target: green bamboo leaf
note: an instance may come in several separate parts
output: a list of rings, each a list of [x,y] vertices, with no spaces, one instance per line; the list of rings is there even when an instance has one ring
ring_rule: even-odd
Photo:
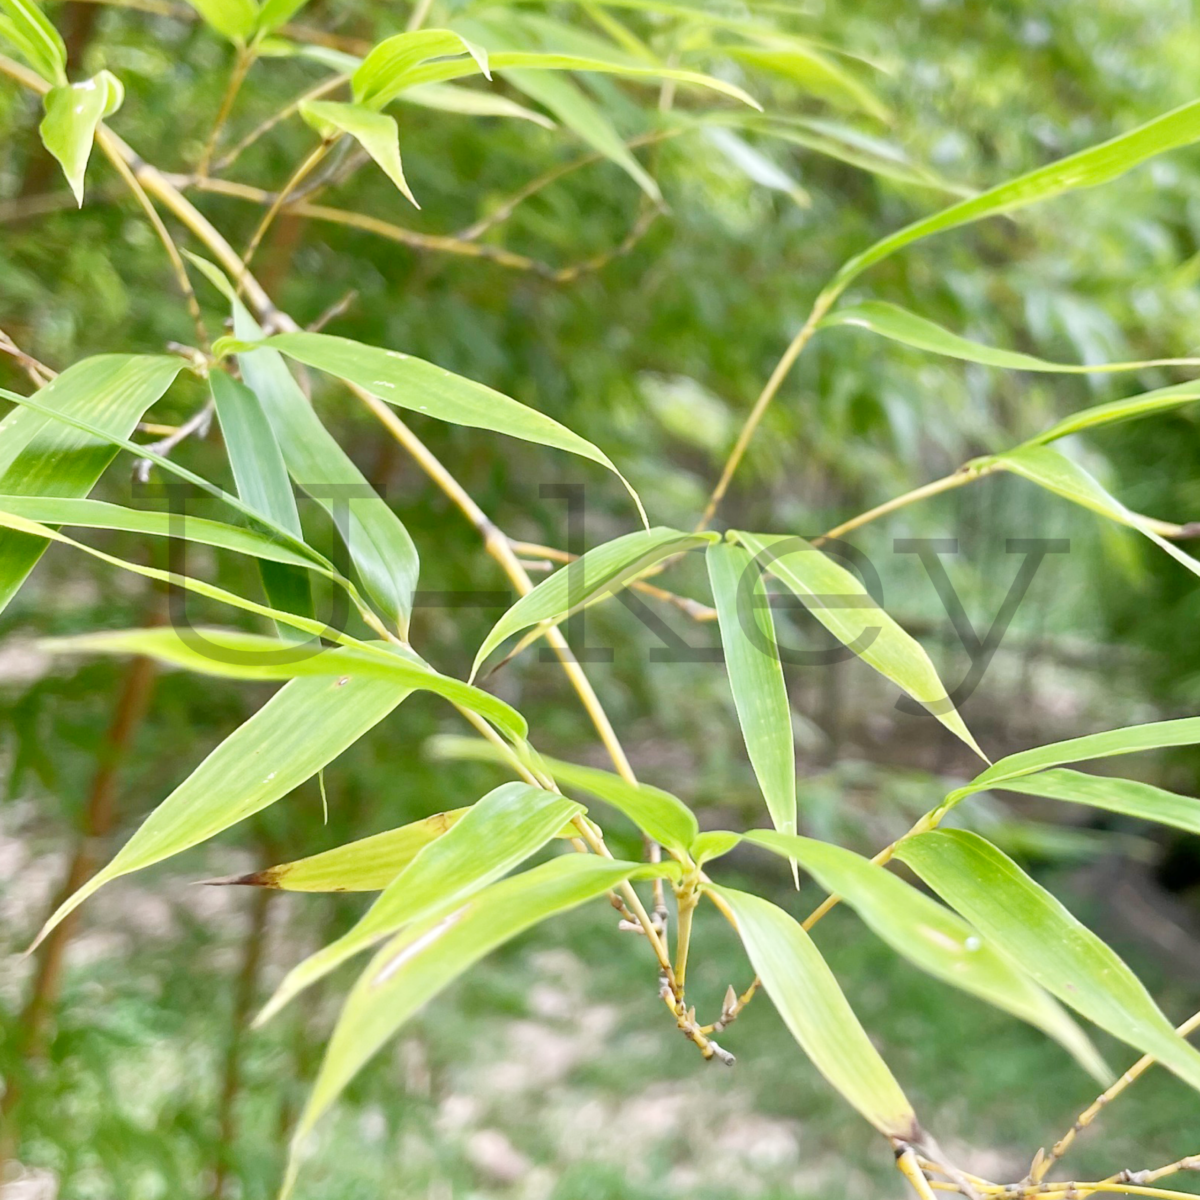
[[[791,712],[776,640],[772,615],[760,572],[746,548],[725,542],[708,545],[706,560],[716,607],[727,672],[746,748],[775,829],[792,834],[796,832],[796,766]]]
[[[398,96],[403,102],[440,111],[465,115],[514,118],[528,121],[547,129],[557,128],[555,122],[543,114],[502,95],[451,84],[428,84],[420,87],[407,89]]]
[[[1200,381],[1190,381],[1154,390],[1148,392],[1084,409],[1070,415],[1028,441],[1023,446],[1041,445],[1089,429],[1172,410],[1200,398]]]
[[[445,29],[425,29],[398,34],[385,40],[374,47],[354,73],[351,81],[354,100],[372,109],[381,109],[409,86],[407,81],[413,69],[428,60],[469,54],[475,69],[491,80],[487,52],[458,33]]]
[[[720,52],[748,65],[787,79],[805,91],[822,98],[841,108],[864,112],[881,121],[891,120],[889,110],[873,91],[827,55],[797,38],[790,38],[787,42],[760,46],[737,46],[721,47]]]
[[[82,207],[85,174],[93,143],[96,129],[101,121],[118,110],[124,98],[124,87],[116,76],[106,70],[88,80],[76,84],[54,87],[44,97],[45,116],[39,126],[39,134],[46,149],[59,161],[78,204]]]
[[[895,855],[994,944],[1061,1001],[1119,1039],[1152,1056],[1194,1088],[1200,1089],[1200,1053],[1180,1036],[1127,965],[1112,950],[1002,852],[978,835],[962,830],[936,830],[900,840]]]
[[[629,782],[610,772],[534,753],[527,747],[520,747],[519,752],[528,756],[527,764],[554,778],[560,786],[581,791],[612,806],[629,818],[642,831],[673,853],[680,855],[686,854],[700,836],[695,815],[683,802],[670,793],[651,785]],[[486,761],[508,766],[511,760],[507,752],[489,742],[476,738],[441,735],[426,742],[428,752],[436,759]]]
[[[394,118],[358,103],[304,100],[297,107],[303,119],[326,140],[332,140],[344,133],[354,138],[387,175],[406,198],[416,207],[420,206],[411,191],[404,175],[399,148],[399,130]]]
[[[510,636],[535,626],[552,627],[587,605],[618,591],[648,568],[670,556],[710,542],[715,535],[693,535],[663,526],[624,535],[594,548],[557,571],[520,599],[497,621],[476,653],[472,669],[472,679],[489,655]]]
[[[256,30],[260,33],[268,33],[291,21],[298,12],[306,6],[309,0],[264,0],[258,13]]]
[[[330,514],[368,593],[396,625],[402,636],[406,636],[419,570],[418,553],[404,525],[378,495],[318,417],[277,351],[265,348],[238,355],[243,379],[256,395],[272,427],[293,480]],[[232,304],[235,337],[247,341],[261,340],[263,332],[222,273],[207,260],[191,255],[187,256]]]
[[[502,700],[461,681],[435,671],[408,647],[384,643],[347,642],[331,647],[313,641],[304,646],[283,645],[276,639],[229,629],[156,627],[152,628],[105,631],[43,640],[38,645],[53,653],[142,654],[177,667],[219,677],[255,680],[284,680],[315,676],[362,677],[389,680],[410,690],[428,690],[489,720],[513,740],[523,740],[528,731],[523,717]]]
[[[66,50],[62,37],[33,0],[0,0],[0,11],[7,20],[0,29],[17,47],[30,65],[51,84],[62,85],[66,83]]]
[[[1073,190],[1104,184],[1155,156],[1189,144],[1200,138],[1200,101],[1193,101],[1112,139],[1042,167],[912,223],[875,243],[843,264],[822,293],[817,305],[826,307],[863,271],[918,240],[983,218],[1008,213]]]
[[[926,707],[938,720],[987,761],[958,712],[924,649],[874,602],[858,578],[803,539],[776,535],[752,534],[739,531],[732,535],[773,575],[803,601],[809,612],[834,636],[867,663]]]
[[[240,498],[252,508],[303,541],[303,535],[294,494],[280,448],[264,412],[253,392],[220,369],[214,368],[209,373],[210,389]],[[260,571],[268,598],[274,607],[312,617],[314,612],[310,585],[307,572],[261,562]],[[280,626],[279,631],[283,637],[291,636],[288,626]]]
[[[487,430],[575,454],[608,468],[623,482],[645,517],[636,493],[602,450],[546,415],[492,389],[407,354],[371,346],[344,338],[318,333],[297,332],[275,335],[263,345],[364,389],[396,407],[422,413],[453,424]],[[235,346],[239,353],[255,347]]]
[[[854,1014],[834,976],[807,933],[786,912],[762,898],[728,888],[705,885],[725,901],[735,916],[739,933],[754,968],[788,1028],[816,1068],[866,1120],[886,1136],[920,1142],[922,1132],[910,1104]]]
[[[259,24],[260,10],[255,0],[187,0],[205,22],[225,38],[236,43],[243,43],[254,34]]]
[[[546,790],[514,781],[498,787],[477,801],[451,828],[419,850],[407,867],[388,884],[376,901],[348,932],[290,970],[258,1017],[255,1024],[264,1024],[293,998],[342,963],[408,925],[449,912],[514,869],[557,836],[565,824],[584,812],[584,807]]]
[[[1178,532],[1178,527],[1167,526],[1129,510],[1113,496],[1086,470],[1050,446],[1029,444],[1003,454],[976,461],[969,465],[986,469],[1002,469],[1018,475],[1071,502],[1140,532],[1194,574],[1200,575],[1200,563],[1162,535],[1160,529],[1170,532]]]
[[[861,328],[893,341],[918,349],[957,359],[1001,368],[1046,373],[1084,374],[1125,372],[1165,366],[1200,366],[1200,359],[1168,358],[1139,361],[1092,364],[1068,364],[1054,362],[1023,353],[1004,350],[966,339],[935,323],[891,303],[868,301],[861,304],[835,310],[820,321],[818,329],[842,327]],[[1190,389],[1190,398],[1200,397],[1200,383],[1189,383],[1149,394],[1155,396],[1166,394],[1177,397],[1182,389]],[[1077,430],[1073,428],[1052,435],[1058,437]],[[1044,433],[1037,440],[1053,440]],[[1125,405],[1131,401],[1116,401],[1115,405]],[[1110,410],[1114,404],[1099,407]],[[1084,414],[1075,414],[1073,421]]]
[[[753,831],[744,839],[797,862],[830,894],[840,896],[885,943],[922,970],[1025,1021],[1060,1043],[1103,1087],[1112,1082],[1113,1075],[1089,1039],[1056,1001],[960,917],[880,866],[838,845],[769,831]]]
[[[504,80],[552,113],[564,127],[571,130],[587,145],[625,171],[655,203],[662,204],[662,195],[658,184],[626,145],[625,140],[602,110],[570,78],[549,72],[526,69],[508,69],[503,72]]]
[[[1200,718],[1184,718],[1132,726],[1045,745],[1005,757],[990,766],[965,786],[949,793],[942,808],[952,807],[971,794],[1003,786],[1011,781],[1062,765],[1145,751],[1200,743]]]
[[[106,883],[191,848],[274,803],[313,776],[391,712],[410,692],[393,680],[326,676],[289,682],[256,713],[217,746],[199,766],[147,818],[111,862],[61,904],[39,932],[35,946],[74,909]]]
[[[161,356],[102,355],[74,364],[41,390],[32,402],[14,393],[2,393],[20,405],[0,421],[0,494],[85,497],[115,456],[115,448],[105,439],[109,433],[126,438],[146,412],[165,392],[185,364],[179,358]],[[6,606],[46,549],[46,540],[8,530],[0,535],[0,611]],[[90,419],[98,433],[85,433],[51,414]]]
[[[1140,781],[1095,775],[1066,769],[1051,769],[1009,780],[997,786],[1003,790],[1079,804],[1170,826],[1200,835],[1200,799],[1174,793]]]
[[[649,82],[671,80],[712,91],[737,100],[761,112],[763,107],[742,88],[707,74],[661,66],[643,66],[593,57],[568,54],[519,51],[496,51],[489,54],[488,59],[492,73],[502,73],[507,79],[509,71],[570,71],[593,72]],[[443,59],[421,64],[408,74],[408,86],[453,80],[478,73],[478,65],[468,59]]]
[[[527,928],[605,893],[626,879],[650,878],[659,873],[659,868],[577,854],[560,857],[482,890],[448,915],[434,917],[412,925],[379,951],[350,993],[326,1051],[320,1071],[296,1130],[281,1200],[291,1192],[299,1167],[299,1150],[312,1129],[361,1067],[423,1006],[481,958]]]

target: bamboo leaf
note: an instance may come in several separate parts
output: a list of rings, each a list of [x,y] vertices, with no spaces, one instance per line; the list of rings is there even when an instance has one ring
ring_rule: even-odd
[[[420,208],[405,178],[400,156],[398,127],[394,118],[361,104],[313,100],[304,100],[298,106],[301,117],[326,140],[332,140],[344,133],[355,139],[415,207]]]
[[[910,1104],[855,1016],[832,973],[807,933],[786,912],[762,898],[728,888],[705,885],[727,903],[737,922],[738,930],[754,968],[788,1028],[817,1069],[867,1121],[886,1136],[919,1142],[921,1130]]]
[[[483,429],[575,454],[602,465],[619,477],[645,517],[635,492],[607,456],[600,449],[546,415],[492,389],[409,355],[321,333],[296,332],[277,335],[267,340],[263,347],[281,352],[294,359],[363,388],[395,407],[419,412],[453,424]],[[239,352],[256,347],[238,345]]]
[[[918,701],[986,761],[954,705],[923,647],[878,606],[855,576],[802,538],[738,532],[732,536],[760,561],[760,565],[787,586],[826,629],[864,661]]]
[[[862,328],[892,341],[944,356],[994,367],[1045,373],[1085,374],[1135,371],[1162,366],[1199,366],[1200,359],[1157,359],[1142,361],[1091,364],[1068,364],[1054,362],[1027,354],[995,348],[964,338],[933,322],[890,303],[868,300],[861,304],[835,310],[820,321],[818,329],[844,327]],[[1200,383],[1190,383],[1148,394],[1155,397],[1165,393],[1175,396],[1185,389],[1190,389],[1190,398],[1200,397]],[[1071,429],[1052,435],[1056,437],[1077,430]],[[1037,440],[1053,440],[1044,433]],[[1126,405],[1130,401],[1116,401],[1115,405]],[[1109,410],[1113,405],[1099,406]]]
[[[313,641],[303,646],[285,645],[273,638],[228,629],[156,627],[147,629],[105,631],[44,640],[38,644],[53,653],[141,654],[174,666],[219,677],[255,680],[284,680],[315,676],[362,677],[389,680],[410,690],[428,690],[489,720],[513,740],[523,740],[528,730],[523,717],[502,700],[461,681],[436,672],[409,648],[392,644],[348,641],[332,648]]]
[[[1200,398],[1200,381],[1189,381],[1184,383],[1158,389],[1130,397],[1087,408],[1070,415],[1028,441],[1023,446],[1042,445],[1066,436],[1106,425],[1172,410]]]
[[[922,970],[1035,1026],[1063,1045],[1089,1074],[1106,1087],[1114,1076],[1084,1032],[1047,993],[956,914],[920,892],[884,868],[838,845],[769,831],[753,831],[744,839],[797,862],[829,893],[840,896],[885,943]]]
[[[726,543],[710,543],[705,554],[717,612],[728,677],[747,751],[775,829],[792,834],[796,832],[796,771],[792,718],[768,599],[760,572],[745,547]]]
[[[525,120],[547,129],[557,128],[555,122],[543,114],[502,95],[451,84],[428,84],[420,87],[405,89],[399,97],[403,102],[440,111],[474,116],[503,117]]]
[[[53,88],[44,96],[45,116],[39,126],[40,137],[47,150],[59,161],[78,204],[82,207],[85,175],[97,127],[101,121],[118,110],[124,98],[124,87],[116,76],[106,70],[87,81]]]
[[[181,359],[163,356],[102,355],[75,364],[38,392],[32,403],[14,393],[2,393],[20,405],[0,421],[0,493],[33,496],[84,497],[115,456],[115,449],[105,438],[109,433],[126,438],[146,412],[164,393],[184,366]],[[0,534],[0,611],[6,606],[44,552],[47,541],[11,529]],[[85,433],[50,414],[90,419],[98,433]]]
[[[895,855],[992,942],[1060,1000],[1114,1036],[1155,1058],[1195,1089],[1200,1089],[1200,1053],[1179,1035],[1126,964],[1049,893],[991,843],[965,830],[936,830],[900,840]]]
[[[257,19],[257,32],[266,33],[276,29],[292,20],[297,13],[307,5],[308,0],[264,0],[259,11]]]
[[[487,657],[510,636],[535,626],[554,626],[580,609],[619,590],[650,567],[668,557],[711,542],[715,534],[689,534],[666,527],[656,527],[624,535],[596,547],[555,572],[520,599],[496,622],[476,654],[472,670],[472,679]]]
[[[1130,510],[1114,497],[1086,470],[1049,446],[1029,444],[997,456],[975,461],[972,466],[1005,470],[1018,475],[1071,502],[1140,532],[1194,574],[1200,575],[1200,563],[1159,533],[1160,524]]]
[[[560,786],[581,791],[610,805],[628,817],[641,830],[670,851],[681,855],[687,853],[700,835],[695,815],[683,802],[669,792],[643,783],[633,784],[610,772],[538,754],[533,754],[527,746],[519,750],[529,755],[529,764],[552,776]],[[443,735],[431,739],[427,746],[432,756],[439,759],[485,761],[510,766],[510,758],[501,748],[480,739]]]
[[[888,121],[891,113],[872,90],[826,55],[797,39],[789,39],[788,45],[739,46],[721,47],[721,52],[739,61],[789,80],[805,91],[829,101],[841,108],[864,112],[880,121]]]
[[[426,29],[401,33],[385,40],[374,47],[354,73],[351,81],[354,100],[368,108],[381,109],[409,86],[407,79],[414,68],[427,60],[465,54],[471,56],[475,69],[491,80],[487,52],[457,33],[444,29]]]
[[[211,885],[239,885],[311,893],[326,893],[382,891],[413,859],[423,847],[442,835],[468,812],[468,807],[441,812],[397,828],[341,845],[320,853],[244,875],[207,880]]]
[[[261,1025],[298,994],[350,958],[414,922],[447,913],[521,864],[555,837],[569,821],[585,811],[582,806],[543,789],[516,782],[501,785],[477,801],[450,829],[421,849],[403,871],[390,882],[372,906],[348,932],[290,970],[255,1022]]]
[[[333,517],[334,523],[370,596],[405,637],[420,567],[417,551],[404,525],[379,496],[317,416],[277,351],[266,348],[238,354],[243,378],[259,400],[276,436],[292,479]],[[263,332],[220,271],[204,259],[189,255],[190,259],[232,304],[235,337],[247,341],[262,339]]]
[[[1011,781],[1062,765],[1145,751],[1200,743],[1200,718],[1185,718],[1126,727],[1041,746],[1005,757],[990,766],[964,787],[954,790],[947,797],[942,808],[952,807],[971,794],[1003,786]]]
[[[225,740],[155,809],[109,864],[63,902],[42,928],[35,946],[74,909],[108,882],[189,849],[274,803],[318,772],[391,712],[410,692],[393,680],[325,676],[291,681]]]
[[[210,389],[240,498],[251,507],[303,541],[303,535],[294,494],[280,448],[264,412],[253,392],[220,369],[214,368],[209,373]],[[314,613],[310,584],[306,572],[264,563],[260,563],[260,573],[269,599],[274,607],[312,617]],[[279,626],[281,636],[290,637],[288,626]]]
[[[252,36],[258,27],[260,16],[258,4],[253,0],[187,0],[206,23],[222,36],[235,43],[243,43]]]
[[[527,928],[600,895],[627,879],[649,878],[658,873],[656,867],[575,854],[563,856],[484,889],[447,916],[434,917],[413,925],[385,945],[358,980],[343,1008],[292,1143],[292,1151],[281,1200],[289,1194],[297,1176],[299,1149],[318,1121],[361,1067],[423,1006],[481,958]]]
[[[1140,781],[1094,775],[1067,769],[1051,769],[1009,780],[997,786],[1003,790],[1079,804],[1170,826],[1200,835],[1200,799],[1171,792]]]
[[[0,11],[8,20],[1,30],[18,48],[31,66],[51,84],[62,85],[66,83],[66,49],[61,35],[33,0],[0,0]]]
[[[1189,144],[1200,138],[1200,101],[1193,101],[1116,137],[1011,180],[912,223],[875,243],[843,264],[822,293],[818,304],[829,304],[863,271],[918,240],[980,219],[1014,211],[1074,190],[1104,184],[1155,156]]]

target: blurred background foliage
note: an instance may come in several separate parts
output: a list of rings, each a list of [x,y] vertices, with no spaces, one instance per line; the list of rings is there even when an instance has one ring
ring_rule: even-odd
[[[612,257],[566,283],[482,258],[415,250],[359,231],[284,214],[256,260],[266,289],[303,324],[350,295],[329,331],[409,351],[530,402],[602,446],[636,485],[656,523],[692,523],[754,397],[824,281],[853,252],[964,189],[989,186],[1193,99],[1200,29],[1185,0],[794,2],[720,8],[736,18],[754,12],[820,47],[860,90],[785,76],[727,54],[719,28],[681,18],[668,5],[606,9],[662,56],[729,76],[760,97],[770,117],[806,118],[797,142],[709,125],[639,151],[668,207],[631,246],[623,244],[647,202],[629,177],[604,160],[564,174],[481,239],[554,267]],[[267,1196],[343,987],[341,975],[254,1034],[245,1025],[288,965],[347,926],[362,902],[190,886],[193,880],[286,860],[472,800],[499,778],[490,767],[432,762],[423,745],[457,724],[433,699],[416,697],[327,771],[328,824],[315,783],[187,858],[115,886],[85,906],[51,986],[21,952],[72,869],[87,872],[204,754],[264,700],[268,687],[42,657],[36,636],[164,619],[165,597],[56,547],[4,614],[0,661],[0,1077],[20,1096],[7,1115],[5,1200]],[[487,962],[420,1018],[350,1089],[299,1188],[303,1197],[551,1198],[873,1196],[894,1187],[888,1153],[813,1073],[769,1008],[756,1005],[728,1036],[737,1069],[708,1068],[661,1024],[648,962],[602,904],[530,934]],[[1147,543],[1006,476],[910,508],[853,536],[879,573],[888,609],[924,639],[951,684],[971,666],[927,574],[894,537],[957,537],[947,572],[981,636],[1000,609],[1020,562],[1007,538],[1069,537],[1071,552],[1046,557],[981,684],[960,707],[990,755],[1123,723],[1194,713],[1200,690],[1197,593],[1189,576]],[[1200,152],[1176,152],[1106,186],[922,243],[858,281],[849,297],[892,300],[979,341],[1079,363],[1200,353]],[[1131,376],[1031,377],[936,359],[850,329],[819,335],[769,414],[721,514],[730,526],[812,534],[983,453],[1008,447],[1069,410],[1183,378],[1164,369]],[[0,328],[55,369],[103,350],[152,351],[194,335],[155,238],[98,155],[80,213],[36,138],[37,102],[7,81],[0,88]],[[1024,1026],[912,972],[841,912],[818,935],[862,1017],[930,1126],[965,1167],[994,1178],[1066,1128],[1095,1088],[1061,1051]],[[986,794],[960,812],[1036,870],[1131,961],[1177,1021],[1197,1007],[1200,847],[1183,834]],[[801,830],[873,852],[972,767],[940,725],[896,712],[890,691],[854,663],[789,673],[802,765]],[[686,796],[709,826],[760,822],[761,806],[718,664],[652,661],[657,636],[611,601],[588,614],[586,640],[615,654],[589,668],[640,775]],[[113,128],[167,172],[193,169],[221,100],[234,50],[182,13],[73,2],[47,6],[66,38],[75,75],[112,69],[129,93]],[[436,235],[470,227],[538,175],[588,152],[565,130],[409,108],[400,115],[405,171],[423,209],[412,211],[377,171],[358,170],[322,200]],[[620,487],[547,451],[413,418],[415,428],[511,537],[566,547],[567,510],[543,485],[584,484],[586,545],[635,527]],[[314,397],[322,416],[414,533],[429,591],[504,588],[476,533],[368,415],[332,386]],[[1133,509],[1183,523],[1200,517],[1195,409],[1090,437],[1073,451]],[[1153,1071],[1077,1152],[1077,1179],[1195,1153],[1200,1108],[1182,1084]],[[542,750],[602,764],[591,728],[557,668],[532,650],[488,681],[527,715]],[[255,63],[230,123],[225,148],[328,72],[313,60],[280,56]],[[440,668],[462,675],[496,611],[423,607],[413,638]],[[403,27],[404,6],[359,0],[314,0],[301,19],[342,38],[376,40]],[[274,190],[312,143],[294,119],[254,144],[228,177]],[[583,84],[627,138],[671,123],[653,91],[593,78]],[[717,922],[705,922],[695,983],[712,1004],[750,972]],[[214,224],[244,245],[262,210],[238,198],[195,194]],[[1184,754],[1135,764],[1155,783],[1194,793],[1200,758]],[[512,7],[606,36],[584,5]],[[194,568],[250,589],[249,566],[192,551]],[[144,562],[166,551],[120,534],[88,534],[88,541]],[[695,647],[715,645],[715,629],[659,607],[655,613]],[[201,402],[198,384],[179,383],[154,418],[181,420]],[[189,466],[224,479],[216,436],[185,447]],[[112,468],[95,494],[129,502],[128,462]],[[702,570],[684,562],[672,584],[703,597]],[[0,358],[0,385],[28,390],[16,366]],[[214,332],[222,307],[202,289]],[[1130,1052],[1103,1043],[1118,1068]]]

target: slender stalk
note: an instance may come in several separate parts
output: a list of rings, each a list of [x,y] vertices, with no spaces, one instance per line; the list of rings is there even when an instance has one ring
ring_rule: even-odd
[[[1152,1055],[1145,1055],[1140,1059],[1080,1114],[1072,1127],[1053,1147],[1049,1153],[1036,1159],[1029,1176],[1035,1183],[1040,1183],[1049,1171],[1066,1153],[1080,1132],[1090,1126],[1102,1110],[1143,1074],[1156,1060]],[[1200,1011],[1177,1027],[1177,1033],[1185,1037],[1200,1028]],[[1103,1190],[1098,1185],[1093,1190]]]
[[[896,1149],[896,1162],[897,1168],[910,1184],[920,1200],[934,1200],[933,1191],[929,1181],[922,1170],[912,1147],[893,1139],[893,1144]]]
[[[255,57],[254,53],[245,46],[239,46],[225,91],[213,125],[197,165],[197,173],[202,177],[206,177],[209,173],[211,161],[227,121],[232,112],[235,102]]]
[[[406,31],[411,32],[420,29],[427,17],[432,6],[432,0],[417,0],[406,26]]]
[[[813,541],[815,545],[838,538],[879,518],[916,502],[972,482],[993,468],[961,468],[956,472],[903,494],[862,513],[831,529]]]

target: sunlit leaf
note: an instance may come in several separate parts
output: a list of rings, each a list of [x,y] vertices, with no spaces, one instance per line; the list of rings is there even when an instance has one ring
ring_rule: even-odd
[[[463,54],[470,55],[476,70],[490,79],[487,52],[457,33],[444,29],[426,29],[397,34],[376,45],[356,70],[351,80],[354,99],[369,108],[381,109],[408,86],[408,77],[415,67],[428,60]]]
[[[45,116],[39,126],[40,137],[47,150],[59,161],[78,204],[82,207],[85,175],[96,129],[100,121],[116,112],[124,99],[124,88],[119,79],[109,71],[101,71],[97,76],[83,82],[53,88],[44,96]]]
[[[705,555],[718,617],[726,668],[747,751],[775,828],[786,833],[796,832],[796,768],[791,711],[778,650],[773,620],[760,571],[745,547],[724,542],[710,544]]]
[[[807,92],[825,99],[842,108],[864,112],[880,120],[889,120],[888,109],[872,90],[828,56],[796,39],[789,39],[787,44],[721,47],[721,51],[742,62],[791,81]]]
[[[727,888],[706,885],[724,900],[736,918],[738,930],[751,962],[786,1025],[815,1067],[867,1121],[887,1136],[914,1142],[920,1140],[920,1127],[909,1102],[858,1021],[832,973],[807,933],[786,912],[761,897]]]
[[[1138,979],[1116,954],[1051,895],[997,848],[978,835],[964,830],[936,830],[900,840],[895,854],[986,937],[1057,998],[1117,1038],[1152,1056],[1190,1085],[1200,1090],[1200,1053],[1177,1033]]]
[[[390,882],[372,906],[348,932],[290,970],[256,1021],[264,1023],[299,993],[350,958],[414,922],[448,912],[522,863],[556,836],[565,824],[584,811],[582,806],[541,788],[515,782],[502,785],[478,800],[449,830],[423,847],[404,870]]]
[[[830,633],[867,663],[926,707],[936,718],[981,756],[985,758],[948,695],[926,651],[877,604],[857,577],[802,538],[738,532],[734,536],[758,561],[760,567],[776,577],[804,602],[806,608]]]
[[[996,786],[1003,790],[1084,805],[1178,828],[1194,834],[1200,834],[1200,799],[1174,793],[1140,781],[1096,775],[1065,769],[1052,769],[1008,780]]]
[[[85,432],[23,403],[0,421],[0,494],[77,498],[86,496],[116,454],[114,446],[97,435]],[[102,355],[78,362],[36,393],[36,403],[45,409],[85,419],[104,432],[127,438],[149,407],[163,395],[185,364],[180,358],[161,356]],[[7,605],[46,548],[45,540],[9,529],[0,534],[0,610]],[[24,398],[5,392],[4,396],[20,403]]]
[[[66,49],[61,35],[33,0],[0,0],[0,12],[7,20],[0,29],[17,47],[32,67],[47,81],[56,85],[66,84]]]
[[[1089,364],[1065,364],[1022,353],[993,347],[964,338],[935,323],[890,303],[875,301],[868,301],[860,304],[835,310],[820,321],[819,328],[851,327],[864,329],[893,341],[940,355],[1000,368],[1048,373],[1086,374],[1136,371],[1151,367],[1175,365],[1200,366],[1200,359],[1158,359],[1142,361]],[[1191,389],[1191,398],[1200,397],[1200,384],[1194,383],[1159,390],[1150,396],[1179,396],[1184,389]],[[1050,440],[1076,429],[1064,429],[1062,433],[1043,434],[1037,440]],[[1115,405],[1125,405],[1130,401],[1117,401]],[[1114,405],[1103,405],[1103,409],[1111,409]]]
[[[356,140],[414,206],[420,207],[409,187],[403,172],[399,148],[399,131],[395,119],[362,104],[312,100],[305,100],[298,105],[300,116],[324,138],[331,139],[345,133]]]
[[[407,89],[398,97],[406,103],[441,111],[466,115],[515,118],[532,122],[548,129],[556,128],[555,122],[542,113],[520,104],[508,97],[491,92],[448,84],[428,84],[420,87]]]
[[[656,527],[624,535],[596,547],[555,572],[515,603],[495,624],[476,653],[472,671],[473,677],[488,656],[510,636],[535,626],[556,624],[590,603],[617,591],[650,567],[668,557],[705,544],[714,538],[711,534],[693,535],[665,527]]]
[[[260,16],[258,4],[253,0],[187,0],[207,24],[229,40],[238,43],[244,42],[252,36],[258,27]]]
[[[1045,444],[1066,436],[1090,429],[1172,410],[1200,399],[1200,381],[1189,382],[1162,388],[1130,397],[1083,409],[1068,416],[1026,442],[1025,446]]]
[[[485,889],[446,916],[438,916],[411,926],[383,947],[358,980],[341,1013],[319,1073],[294,1135],[288,1172],[281,1198],[287,1196],[297,1177],[299,1147],[353,1076],[418,1010],[481,958],[525,929],[602,894],[626,879],[648,878],[658,873],[656,868],[592,856],[565,855]]]
[[[924,971],[1035,1026],[1063,1045],[1102,1086],[1112,1082],[1112,1073],[1086,1035],[1056,1001],[961,918],[884,868],[840,846],[807,838],[786,836],[770,831],[752,831],[744,839],[798,862],[828,893],[839,895],[886,944]]]
[[[411,692],[392,680],[325,676],[291,681],[225,740],[156,808],[111,861],[59,906],[38,935],[39,942],[65,917],[104,884],[193,847],[277,801],[318,772],[387,715]]]
[[[436,672],[407,647],[382,643],[359,643],[324,646],[314,641],[302,646],[284,645],[272,638],[234,630],[199,627],[156,627],[145,629],[101,631],[41,641],[42,648],[58,653],[142,654],[185,669],[219,677],[259,680],[281,680],[317,676],[362,677],[390,680],[411,690],[428,690],[489,720],[514,739],[523,739],[528,730],[522,716],[503,701],[464,682]]]

